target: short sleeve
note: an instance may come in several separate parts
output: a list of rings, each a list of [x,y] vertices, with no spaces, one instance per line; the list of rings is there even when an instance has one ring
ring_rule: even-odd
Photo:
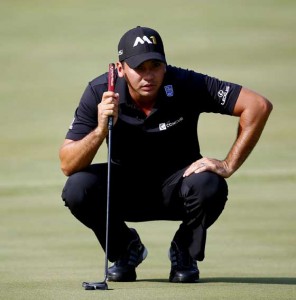
[[[237,84],[225,81],[220,80],[216,78],[208,76],[205,76],[205,80],[207,91],[210,97],[209,105],[205,107],[206,112],[208,110],[214,112],[231,115],[233,112],[234,107],[237,100],[242,87]]]
[[[168,81],[173,82],[178,92],[179,98],[182,99],[183,105],[187,105],[194,113],[211,112],[232,115],[234,107],[241,90],[241,85],[221,80],[195,71],[182,69],[174,67],[169,67],[170,75]]]
[[[95,94],[90,84],[86,88],[81,98],[79,105],[75,111],[74,118],[72,122],[66,135],[67,139],[75,140],[79,140],[88,134],[95,128],[97,127],[97,99]]]

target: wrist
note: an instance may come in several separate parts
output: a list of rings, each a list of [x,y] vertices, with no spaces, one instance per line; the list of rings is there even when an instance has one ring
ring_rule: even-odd
[[[98,126],[93,132],[93,133],[95,136],[96,137],[100,139],[102,139],[106,138],[106,137],[108,133],[108,132],[107,128],[102,128]]]
[[[227,173],[227,177],[230,177],[237,169],[238,168],[234,168],[236,167],[228,161],[226,160],[223,161],[224,169],[225,169]]]

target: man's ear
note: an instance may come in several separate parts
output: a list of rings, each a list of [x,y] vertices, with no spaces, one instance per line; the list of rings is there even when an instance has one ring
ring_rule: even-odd
[[[124,63],[118,62],[116,64],[117,71],[118,73],[118,77],[124,77]]]

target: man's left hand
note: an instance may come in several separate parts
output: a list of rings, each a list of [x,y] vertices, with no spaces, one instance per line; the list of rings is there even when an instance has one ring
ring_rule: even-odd
[[[198,160],[191,164],[185,171],[183,175],[183,177],[185,177],[189,176],[193,173],[200,173],[205,171],[209,171],[217,174],[225,178],[227,178],[231,176],[233,172],[230,171],[228,167],[227,162],[223,160],[223,161],[215,159],[209,158],[204,157],[204,158]]]

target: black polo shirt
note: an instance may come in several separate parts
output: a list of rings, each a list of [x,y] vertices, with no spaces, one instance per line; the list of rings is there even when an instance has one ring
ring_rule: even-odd
[[[233,83],[222,81],[206,75],[183,69],[167,66],[167,71],[155,105],[148,117],[134,105],[130,98],[125,80],[118,77],[114,90],[120,94],[119,117],[112,131],[112,161],[126,169],[129,174],[149,175],[153,174],[156,178],[164,178],[176,171],[185,167],[201,157],[197,133],[197,125],[200,112],[210,112],[231,115],[241,89],[239,85]],[[74,119],[66,136],[67,139],[80,140],[97,127],[97,105],[101,101],[102,95],[107,89],[107,81],[108,77],[106,73],[90,82],[86,89],[76,110]]]

